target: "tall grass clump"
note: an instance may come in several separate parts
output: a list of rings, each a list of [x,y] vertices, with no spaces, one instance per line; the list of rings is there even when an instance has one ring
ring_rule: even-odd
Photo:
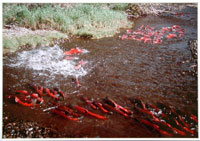
[[[110,6],[109,7],[114,10],[124,11],[129,8],[129,4],[127,3],[113,3],[108,5]]]
[[[28,6],[25,4],[16,4],[8,5],[4,4],[3,13],[3,24],[14,24],[25,27],[33,29],[33,30],[38,29],[52,29],[61,31],[70,34],[77,36],[96,38],[100,38],[110,36],[112,36],[119,31],[120,28],[130,27],[131,23],[127,19],[126,14],[120,10],[125,8],[127,6],[122,4],[120,5],[114,5],[113,9],[107,8],[105,4],[74,4],[73,6],[65,7],[60,7],[55,4],[33,4]]]
[[[38,45],[43,45],[41,46],[53,44],[54,42],[54,40],[60,39],[64,39],[68,38],[67,35],[59,32],[50,32],[42,35],[38,35],[28,34],[21,36],[14,36],[10,37],[4,36],[3,39],[3,48],[6,50],[10,50],[8,51],[13,52],[17,50],[18,48],[18,47],[22,46],[27,45],[34,47],[36,47]]]

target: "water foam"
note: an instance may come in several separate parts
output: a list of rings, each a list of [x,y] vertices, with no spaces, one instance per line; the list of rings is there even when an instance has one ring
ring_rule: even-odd
[[[9,62],[11,62],[6,66],[17,68],[24,68],[30,70],[34,70],[35,75],[40,75],[46,76],[50,74],[51,76],[56,75],[62,75],[65,77],[69,76],[73,76],[78,77],[83,76],[87,74],[87,70],[86,70],[83,68],[81,68],[77,70],[74,68],[77,64],[77,61],[73,60],[68,60],[64,59],[64,53],[62,49],[58,46],[56,45],[53,47],[43,47],[41,48],[28,51],[25,51],[17,53],[17,56],[13,58],[10,58]]]

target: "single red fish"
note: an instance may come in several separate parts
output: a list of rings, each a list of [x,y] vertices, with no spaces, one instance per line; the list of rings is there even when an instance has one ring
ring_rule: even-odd
[[[79,114],[78,114],[73,111],[74,110],[66,106],[61,106],[60,104],[57,108],[58,110],[66,112],[69,114],[70,114],[76,117],[79,117]]]
[[[65,97],[65,93],[64,93],[60,90],[58,88],[54,88],[54,96],[56,94],[60,94],[64,99]]]
[[[186,133],[175,128],[173,128],[173,132],[176,134],[178,134],[184,136],[186,135]]]
[[[168,27],[168,31],[171,32],[172,30],[172,28]]]
[[[78,49],[73,48],[69,51],[64,52],[65,55],[69,55],[78,54],[83,52],[83,50],[79,49]]]
[[[169,39],[172,38],[177,37],[177,35],[176,34],[172,34],[172,33],[168,35],[165,37]]]
[[[173,29],[179,28],[181,27],[177,25],[173,25],[172,28]]]
[[[126,30],[127,34],[131,34],[131,30],[129,29],[130,30]]]
[[[148,34],[147,35],[151,37],[152,36],[156,34],[153,32],[148,32]]]
[[[186,31],[184,29],[180,29],[179,32],[180,33],[184,33]]]
[[[93,113],[86,109],[76,105],[76,106],[73,107],[78,110],[78,111],[83,113],[87,115],[90,115],[99,119],[106,120],[107,118],[103,116],[96,114]]]
[[[44,102],[45,101],[41,98],[37,96],[39,95],[35,93],[31,93],[33,94],[30,94],[30,96],[36,99],[40,102],[40,104]]]
[[[179,37],[183,37],[185,35],[183,34],[179,34]]]
[[[35,106],[31,103],[27,103],[23,102],[16,96],[15,97],[15,102],[20,104],[21,105],[26,107],[30,107]]]
[[[147,110],[145,103],[141,100],[140,102],[141,102],[143,109]]]
[[[50,97],[57,99],[59,99],[59,97],[57,97],[52,93],[50,91],[47,87],[45,90]]]
[[[192,114],[190,114],[190,119],[194,120],[197,124],[198,122],[198,120],[196,116]]]
[[[177,126],[183,127],[182,126],[174,117],[174,120]]]
[[[65,94],[60,90],[59,89],[58,93],[61,94],[62,97],[65,98]]]
[[[163,41],[159,39],[155,39],[154,41],[153,39],[153,44],[161,44],[162,42]]]
[[[135,39],[136,36],[135,35],[131,35],[130,37],[131,39]]]
[[[40,96],[44,96],[43,92],[44,88],[40,86],[38,88],[38,93]]]
[[[183,31],[179,31],[179,34],[184,34],[184,32]]]
[[[79,121],[77,120],[79,119],[71,117],[66,115],[66,114],[55,109],[51,109],[52,114],[53,113],[57,113],[56,114],[61,116],[65,118],[66,119],[75,121]]]
[[[127,39],[129,37],[127,35],[123,34],[121,37],[122,40]]]
[[[144,43],[150,42],[152,40],[149,38],[143,37],[140,39],[144,41]]]
[[[162,27],[162,31],[165,32],[168,30],[168,27]]]
[[[158,120],[155,121],[154,119],[153,121],[160,123],[170,128],[171,129],[173,129],[173,127],[168,123],[164,121]]]
[[[152,116],[153,120],[156,121],[161,121],[156,117],[155,116],[151,111],[150,111],[143,109],[134,107],[138,110],[139,110],[139,112],[144,114]]]
[[[111,106],[107,104],[104,104],[104,106],[112,110],[117,112],[126,117],[130,117],[125,113],[123,112],[118,109]]]
[[[92,108],[96,110],[97,108],[93,103],[93,102],[86,97],[83,97],[83,100],[91,106]]]
[[[188,127],[183,127],[184,130],[192,134],[192,136],[195,132],[196,131],[186,128]]]
[[[143,119],[138,121],[142,122],[141,123],[149,126],[155,129],[159,129],[159,126],[150,122],[146,120]]]
[[[82,86],[81,85],[79,82],[77,76],[75,80],[75,81],[78,87]]]
[[[177,115],[177,113],[174,108],[169,107],[172,113],[176,115]]]
[[[116,102],[109,98],[106,98],[105,101],[109,103],[115,107],[117,109],[121,110],[126,113],[129,114],[133,113],[131,112],[127,109],[117,104]]]
[[[97,105],[103,112],[108,113],[110,112],[108,111],[104,108],[103,109],[103,105],[101,103],[97,102]]]
[[[156,129],[158,132],[166,136],[173,136],[173,135],[167,132],[160,129]]]
[[[142,24],[139,28],[139,30],[141,30],[146,26],[143,25]]]
[[[24,90],[16,90],[16,93],[20,93],[26,95],[28,94],[28,91]]]

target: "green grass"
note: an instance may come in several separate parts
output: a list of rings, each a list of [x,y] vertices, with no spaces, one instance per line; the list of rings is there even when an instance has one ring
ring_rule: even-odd
[[[130,27],[131,23],[128,21],[126,16],[123,10],[124,10],[127,5],[128,4],[76,4],[67,8],[62,8],[58,6],[50,4],[34,4],[27,6],[27,4],[4,4],[3,11],[3,24],[14,24],[25,27],[33,29],[52,29],[61,31],[76,36],[90,37],[95,39],[105,37],[112,36],[119,31],[120,28]]]
[[[4,36],[3,39],[3,48],[10,51],[11,52],[13,52],[17,50],[18,48],[19,47],[24,45],[28,45],[34,47],[38,45],[48,45],[52,43],[53,45],[53,41],[57,39],[64,39],[68,38],[66,34],[57,32],[53,32],[51,33],[47,33],[43,35],[35,35],[29,34],[22,36],[14,36],[10,37]]]
[[[129,4],[127,3],[112,3],[114,4],[109,4],[109,7],[114,10],[125,11],[129,6]]]
[[[50,32],[44,36],[38,35],[31,35],[29,34],[21,36],[13,36],[9,37],[5,36],[3,38],[3,47],[5,50],[16,51],[19,46],[28,45],[33,46],[40,45],[44,45],[51,44],[54,39],[67,38],[66,36],[69,35],[95,39],[112,36],[119,32],[120,28],[124,28],[131,27],[132,23],[128,21],[125,12],[124,12],[129,5],[124,3],[116,4],[103,4],[99,3],[89,4],[68,4],[68,7],[63,7],[57,4],[19,4],[3,3],[3,25],[9,24],[13,24],[19,26],[29,28],[33,30],[40,29],[49,29],[60,32],[54,33]]]

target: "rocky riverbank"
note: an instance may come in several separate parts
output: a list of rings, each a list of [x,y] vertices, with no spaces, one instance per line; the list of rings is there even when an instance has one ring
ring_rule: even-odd
[[[199,75],[198,74],[197,64],[198,62],[197,63],[198,59],[197,61],[198,57],[198,52],[197,51],[198,47],[197,40],[195,39],[191,39],[190,41],[189,39],[188,45],[191,52],[192,57],[192,61],[194,64],[190,67],[194,69],[193,70],[192,74],[195,76]]]
[[[57,136],[57,132],[54,130],[50,128],[44,127],[42,127],[35,122],[26,121],[22,121],[22,120],[20,121],[9,123],[4,126],[3,127],[3,138],[56,138]]]

